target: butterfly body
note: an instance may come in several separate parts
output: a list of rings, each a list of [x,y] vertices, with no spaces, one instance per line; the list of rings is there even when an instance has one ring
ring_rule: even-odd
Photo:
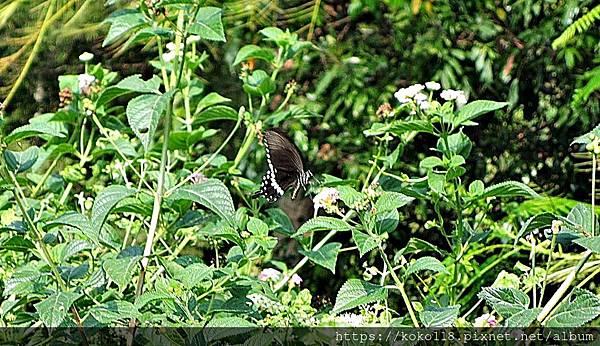
[[[266,150],[267,170],[262,179],[260,189],[254,197],[263,196],[270,202],[274,202],[281,197],[290,188],[294,188],[291,198],[295,199],[300,188],[305,188],[313,174],[308,170],[304,171],[304,164],[299,150],[281,129],[270,129],[264,132],[263,141]]]

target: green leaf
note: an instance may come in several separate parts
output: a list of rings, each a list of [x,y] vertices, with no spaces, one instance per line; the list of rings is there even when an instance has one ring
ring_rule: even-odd
[[[437,173],[432,170],[430,170],[427,175],[428,179],[427,180],[429,188],[433,191],[439,194],[443,194],[445,192],[444,185],[445,187],[446,178],[445,174],[441,173]]]
[[[598,124],[593,130],[589,132],[574,139],[571,145],[576,144],[581,144],[586,145],[592,142],[592,137],[596,137],[600,138],[600,124]]]
[[[580,327],[596,318],[600,313],[600,298],[596,295],[589,291],[575,287],[570,296],[562,302],[555,313],[549,317],[545,324],[545,327],[552,328],[575,328]]]
[[[532,189],[526,185],[520,182],[512,181],[508,181],[490,186],[484,189],[483,193],[476,198],[481,199],[489,197],[522,197],[539,198],[540,196]]]
[[[126,48],[138,42],[142,42],[144,43],[156,37],[161,37],[167,40],[173,36],[173,31],[171,30],[159,27],[146,27],[136,32],[126,43]]]
[[[442,160],[439,158],[434,156],[430,156],[420,161],[419,166],[421,168],[426,170],[431,169],[436,167],[440,167],[444,165]]]
[[[148,151],[159,121],[171,101],[173,94],[173,90],[162,95],[150,94],[141,95],[131,100],[128,104],[126,109],[126,113],[129,125],[133,131],[140,140],[146,152]]]
[[[102,267],[109,278],[117,284],[120,292],[123,292],[132,281],[133,276],[138,266],[137,265],[141,258],[141,256],[133,256],[129,257],[119,258],[105,260]]]
[[[269,231],[268,225],[261,220],[254,217],[251,217],[247,223],[247,227],[248,231],[254,235],[260,236],[264,236],[268,235],[268,229]]]
[[[171,300],[176,298],[170,294],[166,292],[156,291],[147,291],[140,296],[136,299],[135,304],[136,309],[142,309],[146,305],[152,302],[156,301],[160,301],[162,302],[166,300]]]
[[[414,131],[418,133],[427,133],[434,134],[435,132],[433,126],[429,121],[419,120],[397,120],[389,124],[374,123],[369,130],[365,130],[364,133],[367,136],[378,136],[388,132],[392,133],[399,136],[407,132]]]
[[[230,102],[232,100],[231,99],[224,97],[219,94],[215,92],[212,92],[202,98],[198,103],[196,107],[196,114],[208,107],[218,104]]]
[[[237,226],[234,217],[235,211],[232,198],[226,186],[220,181],[216,179],[209,179],[198,184],[183,186],[175,190],[169,198],[171,200],[190,200],[198,203],[212,211],[228,222],[233,227]]]
[[[592,220],[592,211],[591,207],[583,204],[577,204],[569,213],[567,216],[567,220],[573,224],[567,227],[578,233],[591,235],[592,225],[591,218]],[[595,229],[598,230],[598,224],[596,221]]]
[[[182,269],[177,271],[174,278],[179,281],[183,284],[185,288],[189,289],[193,289],[199,285],[204,281],[209,280],[212,276],[213,272],[211,268],[202,263],[194,263]]]
[[[144,81],[138,73],[125,78],[115,85],[107,88],[103,90],[96,102],[96,107],[102,106],[114,99],[131,93],[147,93],[160,94],[161,78],[155,75],[150,79]]]
[[[89,263],[84,263],[78,266],[60,266],[58,267],[61,276],[64,281],[68,283],[72,280],[83,278],[88,272],[89,268]]]
[[[204,110],[195,116],[194,124],[200,124],[212,121],[218,121],[227,120],[236,121],[238,118],[238,112],[232,108],[227,106],[221,105],[217,105]]]
[[[288,236],[292,236],[295,230],[294,226],[288,215],[279,208],[271,208],[266,211],[267,213],[277,226],[274,230],[282,233]]]
[[[534,216],[528,219],[525,223],[520,229],[515,239],[515,246],[519,239],[529,233],[536,229],[549,227],[552,223],[552,221],[556,219],[556,216],[550,213],[543,213]]]
[[[58,292],[48,297],[41,302],[34,305],[41,321],[43,322],[46,327],[58,327],[65,319],[69,313],[69,310],[72,305],[82,294],[71,292]]]
[[[330,243],[323,246],[318,250],[312,251],[298,250],[301,254],[307,257],[313,262],[330,270],[335,275],[335,268],[338,254],[342,246],[342,243],[333,242],[335,243]]]
[[[49,222],[45,225],[45,229],[50,229],[54,227],[62,225],[69,226],[75,228],[79,230],[95,243],[97,244],[99,240],[99,233],[93,228],[89,219],[85,216],[81,214],[74,211],[67,211],[56,219]]]
[[[437,327],[451,327],[457,318],[459,313],[460,305],[453,305],[455,306],[443,307],[427,306],[419,315],[420,319],[424,326],[428,328]]]
[[[270,93],[274,92],[276,89],[276,84],[266,72],[262,70],[255,70],[251,75],[247,77],[243,86],[244,91],[249,94],[256,96],[263,96]]]
[[[361,305],[383,300],[387,298],[387,289],[382,286],[376,285],[356,279],[350,279],[344,283],[338,292],[334,308],[332,311],[333,314],[337,314],[344,311],[354,308]]]
[[[375,208],[377,213],[383,213],[388,211],[395,210],[413,201],[414,199],[413,197],[409,197],[401,193],[388,191],[385,191],[377,200],[375,204]]]
[[[116,321],[123,320],[128,320],[132,318],[140,319],[141,315],[137,309],[132,303],[125,301],[120,301],[114,300],[101,305],[93,306],[88,312],[99,322],[103,324],[111,324]]]
[[[484,183],[480,180],[475,180],[469,184],[468,190],[470,194],[475,195],[477,195],[482,194],[485,188]]]
[[[367,253],[373,249],[378,246],[381,241],[379,238],[370,236],[365,233],[359,231],[353,228],[352,233],[353,239],[358,248],[360,257],[364,256]]]
[[[437,273],[441,273],[450,274],[445,267],[440,261],[433,257],[426,256],[418,259],[416,261],[409,264],[406,270],[405,277],[407,277],[412,274],[420,271],[424,271],[428,270],[433,271]]]
[[[132,30],[141,26],[146,23],[145,17],[139,12],[135,10],[121,10],[114,13],[108,17],[105,21],[111,24],[109,31],[106,36],[102,45],[104,47],[114,42],[123,35],[128,32]]]
[[[481,115],[489,112],[494,111],[509,105],[509,102],[498,102],[486,100],[476,100],[465,105],[460,109],[457,115],[453,120],[453,125],[457,127],[468,122],[473,120]]]
[[[205,340],[209,342],[225,338],[230,336],[242,334],[252,331],[257,325],[240,317],[230,316],[232,317],[219,317],[211,319],[205,326],[204,331]]]
[[[255,45],[246,45],[239,50],[235,58],[233,65],[236,65],[244,61],[251,59],[259,59],[264,60],[271,63],[274,59],[274,54],[270,49],[266,49]]]
[[[0,249],[8,250],[12,251],[21,252],[29,252],[29,250],[35,248],[35,245],[30,240],[23,237],[24,236],[16,235],[7,239],[0,244]]]
[[[62,263],[78,253],[85,250],[93,249],[93,244],[87,241],[83,240],[72,240],[65,244],[61,251],[59,263]]]
[[[197,35],[206,40],[220,41],[224,42],[226,41],[223,27],[221,19],[222,9],[215,7],[200,7],[193,24],[189,29],[189,33]]]
[[[47,136],[62,138],[66,138],[66,128],[63,123],[56,121],[51,121],[53,114],[44,114],[30,119],[29,124],[17,128],[4,138],[7,145],[16,141],[35,136],[39,137],[44,135]]]
[[[506,319],[505,326],[513,328],[528,328],[531,324],[537,317],[542,310],[542,308],[534,308],[532,309],[528,309],[515,313]]]
[[[96,197],[93,204],[91,214],[91,226],[95,234],[99,235],[102,227],[110,211],[122,200],[136,193],[136,189],[131,189],[121,185],[111,185],[102,190]]]
[[[4,285],[5,285],[3,293],[4,296],[8,296],[14,294],[18,296],[25,295],[34,292],[35,285],[37,284],[42,276],[42,274],[37,268],[33,269],[29,267],[21,267],[15,271],[9,279],[5,281]]]
[[[529,307],[529,297],[524,293],[513,288],[501,287],[497,288],[489,287],[484,287],[478,295],[479,299],[483,299],[497,311],[502,317],[507,318]]]
[[[317,217],[309,220],[300,227],[292,237],[296,237],[310,232],[329,230],[343,231],[347,231],[352,228],[349,224],[342,220],[337,218],[322,216]]]
[[[20,173],[25,171],[32,167],[36,163],[38,156],[39,148],[36,146],[32,146],[23,151],[19,152],[13,151],[6,149],[3,154],[6,163],[9,169],[15,173]]]
[[[584,237],[573,240],[573,242],[597,254],[600,253],[600,236],[596,236],[594,237]]]
[[[352,208],[358,206],[356,205],[365,199],[365,195],[352,187],[343,185],[336,188],[338,190],[340,199],[344,202],[347,206]]]

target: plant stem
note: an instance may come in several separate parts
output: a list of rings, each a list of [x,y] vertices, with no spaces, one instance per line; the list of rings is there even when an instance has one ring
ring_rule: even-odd
[[[595,202],[595,183],[596,177],[597,163],[597,159],[596,155],[593,151],[592,154],[592,175],[591,182],[592,180],[591,192],[592,196],[591,197],[592,210],[591,217],[591,228],[592,237],[596,236],[595,235]]]
[[[575,268],[571,271],[567,277],[548,302],[544,308],[537,317],[537,321],[541,322],[544,325],[543,321],[547,319],[550,315],[550,313],[553,309],[555,305],[557,305],[559,301],[563,296],[571,285],[579,271],[592,254],[591,250],[587,250],[584,254]]]
[[[401,294],[403,300],[406,306],[411,319],[415,328],[419,328],[419,324],[415,314],[412,307],[412,303],[406,293],[403,283],[398,278],[381,245],[382,244],[378,244],[378,248],[381,256],[389,269],[389,271],[395,283]]]

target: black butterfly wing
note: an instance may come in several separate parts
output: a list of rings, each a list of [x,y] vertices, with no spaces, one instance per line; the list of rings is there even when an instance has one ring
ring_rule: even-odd
[[[254,196],[264,196],[269,202],[273,202],[281,197],[287,189],[298,184],[298,180],[302,174],[304,169],[303,161],[298,148],[293,143],[280,129],[271,129],[264,132],[264,142],[266,150],[267,166],[267,171],[263,177],[261,183],[261,188]]]

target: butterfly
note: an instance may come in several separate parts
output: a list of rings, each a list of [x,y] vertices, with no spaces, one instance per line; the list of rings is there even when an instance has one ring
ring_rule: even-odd
[[[254,194],[254,198],[262,196],[266,198],[268,202],[274,202],[278,199],[283,196],[288,189],[294,187],[291,199],[295,199],[300,187],[305,188],[313,174],[310,170],[304,170],[304,162],[298,148],[286,135],[280,128],[274,128],[265,131],[263,137],[263,141],[266,151],[266,156],[268,168],[266,172],[262,178],[260,190]]]

